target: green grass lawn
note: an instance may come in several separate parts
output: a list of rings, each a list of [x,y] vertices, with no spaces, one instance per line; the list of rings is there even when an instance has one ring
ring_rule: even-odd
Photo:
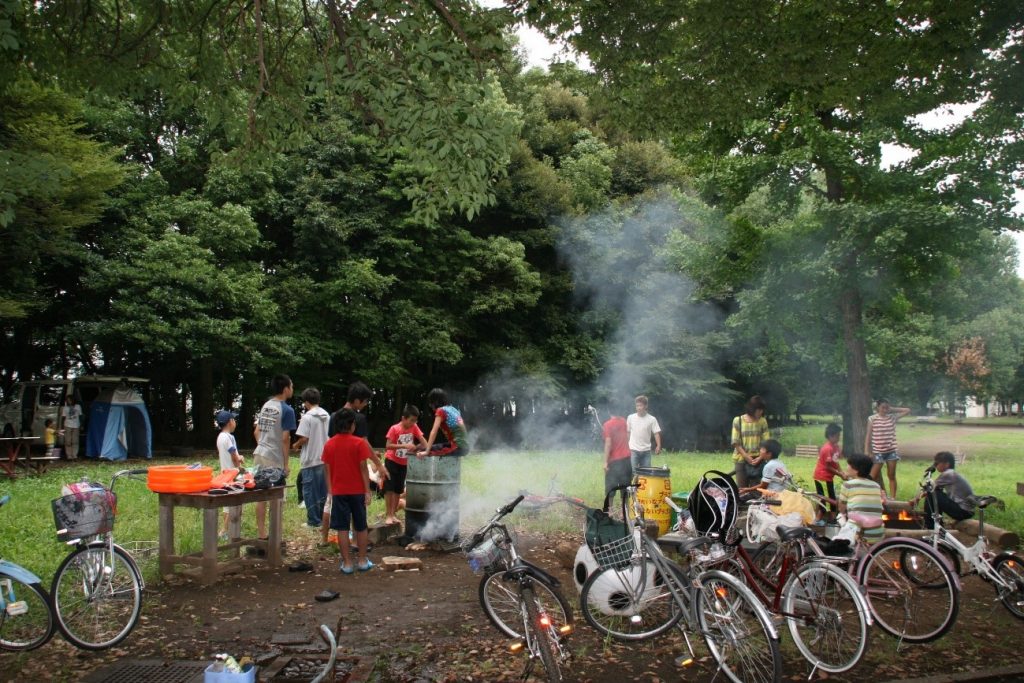
[[[462,526],[468,529],[486,520],[495,508],[514,498],[522,490],[544,495],[551,489],[584,499],[590,505],[599,506],[604,486],[600,452],[536,452],[512,451],[475,454],[462,462]],[[49,501],[58,496],[62,484],[83,478],[108,483],[112,473],[124,467],[123,463],[81,462],[37,476],[28,475],[0,482],[0,494],[10,494],[12,500],[0,510],[0,555],[37,573],[47,586],[67,548],[57,540]],[[957,468],[971,481],[977,493],[995,495],[1006,501],[1006,510],[993,510],[986,518],[999,526],[1024,534],[1024,498],[1016,494],[1016,482],[1024,479],[1019,453],[1024,449],[1024,432],[1011,431],[1005,435],[977,435],[970,460]],[[119,542],[155,542],[157,538],[157,497],[141,481],[121,480],[117,488],[119,498],[116,537]],[[731,470],[731,456],[727,453],[671,452],[654,457],[654,466],[669,466],[674,491],[688,491],[707,469]],[[201,546],[201,511],[178,509],[175,520],[178,551],[198,551]],[[579,518],[562,506],[554,506],[525,522],[531,529],[573,531],[579,526]],[[288,493],[285,506],[285,538],[312,533],[304,528],[305,511],[297,506],[293,488]],[[910,498],[924,466],[920,461],[901,463],[900,498]],[[783,444],[818,443],[817,433],[822,426],[784,430]],[[812,487],[813,458],[785,458],[791,471]],[[243,535],[256,535],[251,505],[243,514]],[[383,512],[383,501],[375,500],[368,514],[372,521]],[[142,563],[149,578],[156,578],[155,560]],[[180,461],[154,460],[150,464],[164,464]],[[292,460],[293,474],[297,469],[297,459]],[[215,465],[211,457],[205,464]]]

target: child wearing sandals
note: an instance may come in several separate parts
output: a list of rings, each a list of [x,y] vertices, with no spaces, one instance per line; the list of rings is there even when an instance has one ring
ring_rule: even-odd
[[[354,409],[344,408],[335,415],[337,433],[328,440],[323,449],[322,458],[332,498],[330,524],[338,533],[338,543],[342,558],[340,570],[343,574],[352,574],[355,570],[366,571],[375,566],[367,557],[368,530],[366,510],[371,500],[367,462],[372,454],[368,441],[354,435],[356,415]],[[348,532],[350,525],[354,529],[358,555],[358,562],[353,566]]]

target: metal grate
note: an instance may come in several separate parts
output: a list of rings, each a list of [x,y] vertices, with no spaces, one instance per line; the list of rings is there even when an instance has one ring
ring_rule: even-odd
[[[148,683],[202,683],[204,670],[211,662],[192,662],[157,660],[123,660],[95,672],[84,679],[84,683],[138,683],[144,681]]]

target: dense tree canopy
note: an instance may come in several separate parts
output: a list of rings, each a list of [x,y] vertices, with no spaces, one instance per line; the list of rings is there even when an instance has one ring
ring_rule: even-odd
[[[406,402],[419,403],[433,385],[452,389],[480,429],[481,446],[508,441],[536,445],[557,434],[578,447],[585,404],[624,414],[636,393],[650,394],[670,446],[718,447],[727,417],[749,393],[764,393],[775,416],[810,407],[857,416],[870,390],[924,408],[938,400],[954,406],[969,395],[1008,403],[1024,397],[1020,290],[1010,243],[996,231],[1016,225],[1008,204],[1019,168],[1020,97],[1013,84],[1015,16],[895,2],[854,16],[820,3],[745,3],[724,8],[696,1],[654,4],[508,3],[555,33],[579,25],[573,40],[592,57],[596,74],[563,64],[526,72],[502,28],[513,12],[452,0],[305,3],[298,0],[0,4],[0,230],[9,254],[0,284],[0,367],[5,388],[18,379],[91,371],[152,377],[151,412],[160,440],[210,444],[214,408],[240,406],[244,425],[265,396],[267,377],[280,370],[322,390],[327,408],[339,406],[349,381],[362,378],[376,390],[370,421],[380,434]],[[966,121],[939,131],[922,127],[913,115],[955,101],[979,103]],[[901,144],[916,154],[898,166],[882,165],[881,143]]]
[[[860,444],[870,399],[866,321],[904,287],[923,287],[948,272],[948,262],[975,250],[981,231],[1021,227],[1011,213],[1013,191],[1022,177],[1020,77],[1024,15],[1006,3],[941,4],[911,0],[866,6],[810,1],[716,3],[700,0],[657,3],[510,2],[528,21],[568,40],[588,57],[608,87],[597,94],[617,119],[635,132],[671,135],[701,178],[702,196],[729,213],[739,234],[715,240],[740,241],[738,262],[712,275],[763,328],[787,323],[772,314],[771,292],[798,287],[818,298],[813,308],[789,319],[799,331],[805,318],[837,310],[849,391],[847,436]],[[933,132],[916,118],[943,106],[976,102],[977,108],[963,123]],[[882,143],[906,146],[916,153],[911,160],[890,169],[882,165]],[[764,191],[776,212],[762,212]]]

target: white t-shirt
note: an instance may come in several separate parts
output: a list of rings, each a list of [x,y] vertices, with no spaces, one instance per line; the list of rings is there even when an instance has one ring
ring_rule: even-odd
[[[300,454],[300,469],[321,465],[321,454],[328,438],[328,431],[330,414],[320,406],[316,406],[302,415],[295,434],[299,437],[305,437],[309,440],[303,444]]]
[[[767,462],[762,471],[762,482],[767,484],[767,490],[772,491],[780,491],[785,490],[785,486],[784,479],[788,477],[789,473],[779,458],[775,458]]]
[[[236,468],[232,456],[233,454],[237,453],[237,446],[235,437],[229,432],[222,431],[218,436],[217,441],[217,447],[220,466],[222,470]]]
[[[653,435],[660,433],[661,429],[656,418],[649,413],[642,417],[635,413],[627,417],[627,429],[629,434],[628,445],[630,450],[635,451],[650,451],[652,448],[652,443]]]
[[[80,419],[82,414],[82,410],[78,403],[70,406],[66,405],[62,408],[62,415],[64,419],[64,428],[80,428]]]

